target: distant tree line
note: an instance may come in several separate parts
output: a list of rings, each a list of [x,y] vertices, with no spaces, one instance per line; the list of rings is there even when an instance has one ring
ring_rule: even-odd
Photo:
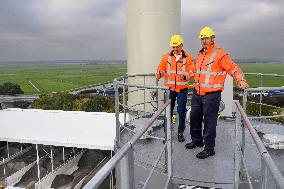
[[[83,95],[84,96],[77,95],[73,95],[66,92],[62,93],[59,93],[52,95],[43,94],[37,99],[33,102],[32,107],[37,109],[52,110],[76,111],[97,112],[113,112],[115,111],[114,102],[114,97],[97,96],[93,96]]]
[[[20,85],[9,82],[6,82],[1,85],[0,86],[0,95],[9,95],[24,94],[23,90],[21,89]]]

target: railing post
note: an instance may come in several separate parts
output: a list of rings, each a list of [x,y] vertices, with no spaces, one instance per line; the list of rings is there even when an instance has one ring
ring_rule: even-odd
[[[263,92],[261,89],[260,103],[260,110],[259,115],[261,118],[262,112],[262,98]],[[260,77],[261,77],[260,80],[260,87],[263,87],[263,76],[262,78],[263,74],[261,72]]]
[[[238,109],[237,110],[236,119],[236,123],[238,119],[238,125],[237,125],[238,127],[240,122],[241,124],[241,142],[240,140],[241,144],[240,146],[241,154],[242,155],[241,158],[242,158],[241,161],[240,173],[239,175],[241,180],[249,179],[247,178],[246,178],[244,162],[245,160],[243,159],[245,155],[245,127],[243,120]]]
[[[156,106],[157,104],[156,110],[160,109],[159,108],[159,91],[160,90],[156,89]],[[157,78],[156,80],[156,86],[160,85],[159,84],[159,80]]]
[[[134,174],[134,150],[132,145],[132,148],[129,150],[128,155],[129,172],[128,175],[129,173],[128,178],[129,188],[126,189],[132,189],[136,188],[134,186],[135,181],[134,183],[134,177],[135,179]]]
[[[166,122],[167,138],[166,142],[167,142],[167,160],[167,169],[169,181],[168,186],[170,186],[172,181],[172,142],[171,137],[172,139],[171,124],[171,105],[169,104],[166,109],[166,117],[167,121]]]
[[[259,115],[261,118],[262,112],[262,100],[263,96],[262,98],[263,94],[263,90],[261,90],[260,99],[260,105],[259,109],[260,107],[259,111]]]
[[[117,187],[115,188],[120,189],[134,189],[134,178],[135,180],[134,173],[134,156],[133,145],[130,150],[127,153],[121,160],[119,164],[118,172],[116,172],[120,174],[115,176],[119,176],[119,178],[116,183]]]
[[[123,87],[123,105],[124,119],[124,126],[126,122],[126,96],[125,91],[126,93],[125,88],[125,86],[124,84]],[[124,83],[125,84],[125,79],[126,78],[123,79]]]
[[[245,147],[245,126],[243,120],[241,120],[241,124],[242,134],[242,139],[241,150],[244,155]]]
[[[168,124],[171,124],[171,119],[169,123],[168,118],[168,114],[167,116],[168,112],[167,110],[168,106],[165,110],[164,124],[165,138],[165,142],[164,140],[165,144],[168,140]],[[167,148],[166,147],[165,154],[165,173],[168,172],[168,152],[169,152]],[[164,103],[166,103],[166,102],[169,98],[169,94],[168,90],[165,90],[164,95]]]
[[[263,74],[261,72],[260,75],[260,87],[263,87],[263,76],[262,78]]]
[[[241,118],[241,130],[242,136],[241,141],[242,139],[241,146],[241,152],[243,156],[244,159],[245,153],[244,154],[245,150],[245,126],[243,121]],[[245,177],[245,169],[244,164],[244,160],[243,158],[240,169],[240,175],[242,180],[249,179]]]
[[[234,127],[235,133],[235,137],[234,154],[234,189],[238,189],[238,185],[240,173],[237,166],[237,163],[239,159],[238,158],[239,156],[238,155],[239,149],[238,151],[239,137],[239,126],[241,121],[240,114],[237,108],[236,112],[235,123],[235,129]]]
[[[113,189],[114,185],[113,187],[114,183],[114,180],[113,169],[110,174],[110,189]],[[110,153],[111,151],[111,159],[113,156],[113,152],[111,149]]]
[[[263,158],[261,156],[261,189],[266,189],[267,187],[267,175],[268,177],[267,172],[267,165],[266,167],[265,162]]]
[[[243,93],[243,108],[246,113],[247,98],[247,95],[248,93],[246,89],[245,89]]]
[[[119,147],[120,145],[120,128],[119,113],[119,93],[118,88],[119,90],[119,84],[116,83],[115,86],[115,108],[116,124],[116,146]]]
[[[144,110],[144,116],[146,116],[146,88],[144,88],[144,108],[143,106]],[[146,84],[146,78],[144,74],[144,87]]]

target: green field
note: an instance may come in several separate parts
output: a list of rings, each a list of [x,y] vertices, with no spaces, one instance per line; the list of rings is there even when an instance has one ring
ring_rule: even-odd
[[[284,63],[240,63],[239,65],[245,73],[260,73],[273,74],[284,75]],[[262,76],[262,85],[265,87],[275,87],[284,86],[284,77],[263,76]],[[246,75],[246,78],[251,88],[252,87],[257,87],[261,86],[261,76],[251,75]]]
[[[41,92],[47,92],[47,93],[66,90],[103,82],[110,81],[119,76],[126,74],[126,64],[99,65],[85,64],[80,65],[78,64],[74,65],[70,64],[36,65],[0,65],[0,84],[6,82],[18,83],[26,94],[37,94]],[[263,73],[275,73],[284,75],[284,63],[257,63],[252,64],[248,63],[239,63],[240,67],[246,72]],[[263,76],[263,86],[284,86],[284,77],[279,77]],[[251,87],[260,86],[260,76],[247,76],[247,79]],[[39,92],[34,88],[36,87],[41,91]],[[32,83],[36,86],[34,87],[30,84]]]
[[[0,65],[0,84],[6,82],[10,82],[19,84],[23,90],[25,94],[37,94],[41,92],[47,92],[47,93],[66,90],[98,83],[109,81],[113,79],[126,73],[126,65],[96,65],[86,64],[78,65],[80,64],[73,65],[69,64],[39,65],[29,65]],[[34,87],[30,84],[32,83],[36,86]],[[41,91],[39,92],[35,89],[37,88]]]

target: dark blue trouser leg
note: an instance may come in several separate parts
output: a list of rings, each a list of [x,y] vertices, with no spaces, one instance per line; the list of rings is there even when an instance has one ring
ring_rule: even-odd
[[[173,112],[175,105],[177,94],[178,93],[174,91],[170,91],[169,98],[170,100],[171,98],[171,119],[173,115]]]
[[[178,105],[177,109],[179,116],[179,122],[178,133],[183,133],[185,129],[185,122],[186,114],[187,108],[186,110],[187,96],[187,91],[185,91],[177,93],[177,101]]]
[[[203,103],[204,126],[203,135],[205,147],[204,149],[207,150],[214,150],[215,145],[216,131],[217,122],[218,116],[219,107],[221,98],[221,92],[218,92],[216,93],[209,94],[204,96],[202,101]]]
[[[199,95],[194,92],[192,96],[191,102],[190,121],[190,133],[192,141],[193,142],[203,142],[202,131],[203,112],[203,109],[202,96]]]

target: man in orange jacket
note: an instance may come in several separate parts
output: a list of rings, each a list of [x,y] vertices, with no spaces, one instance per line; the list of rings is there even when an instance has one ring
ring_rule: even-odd
[[[194,66],[193,57],[189,54],[183,50],[183,38],[179,35],[174,35],[171,37],[170,46],[174,49],[164,55],[163,55],[162,59],[157,69],[156,73],[156,77],[158,80],[163,77],[165,78],[164,85],[170,88],[171,109],[171,116],[173,116],[173,110],[175,105],[176,97],[178,105],[177,109],[179,116],[178,137],[178,141],[181,142],[185,141],[183,134],[185,127],[186,108],[188,88],[189,87],[188,83],[190,79],[194,77]]]
[[[203,151],[197,154],[197,158],[203,159],[215,155],[214,147],[215,147],[216,130],[219,107],[221,96],[221,92],[224,88],[224,84],[227,74],[231,75],[234,79],[236,83],[241,89],[246,89],[248,85],[241,70],[238,65],[235,64],[229,56],[227,52],[220,48],[214,43],[215,33],[210,27],[204,27],[200,32],[199,38],[201,39],[202,48],[199,52],[196,59],[196,70],[194,78],[195,81],[193,94],[191,102],[190,125],[190,131],[192,142],[185,145],[186,149],[191,149],[205,146]],[[204,123],[203,137],[202,134],[202,122]]]

